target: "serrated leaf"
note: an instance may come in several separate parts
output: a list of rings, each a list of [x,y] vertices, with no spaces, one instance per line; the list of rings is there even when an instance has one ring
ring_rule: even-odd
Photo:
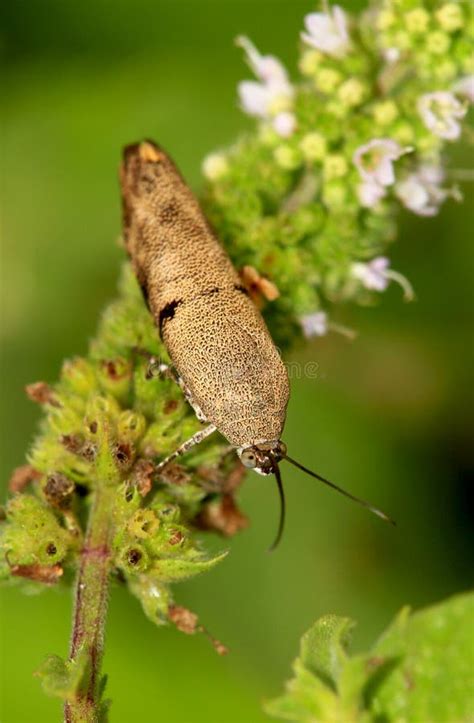
[[[463,723],[474,719],[474,594],[463,594],[408,617],[406,612],[403,619],[398,618],[372,649],[374,654],[385,656],[396,655],[401,657],[401,663],[383,681],[374,693],[370,706],[376,715],[385,715],[387,720],[432,721],[439,723]]]
[[[161,582],[177,582],[207,571],[217,564],[227,556],[228,552],[226,551],[209,559],[163,558],[155,562],[152,571],[152,575],[157,577]]]
[[[285,695],[264,705],[266,712],[273,716],[301,723],[327,723],[333,721],[356,723],[387,723],[403,721],[407,723],[467,723],[474,718],[474,594],[464,594],[410,616],[409,608],[405,608],[399,613],[387,631],[368,653],[348,657],[346,651],[352,623],[348,619],[328,616],[318,621],[302,638],[300,656],[294,663],[295,678],[287,684]]]
[[[327,615],[317,621],[302,637],[300,648],[300,659],[305,667],[319,677],[322,681],[336,689],[341,670],[347,659],[346,651],[349,644],[351,631],[355,624],[350,619],[331,615]]]
[[[336,694],[314,674],[305,668],[301,660],[297,659],[294,664],[295,678],[288,682],[286,686],[286,693],[277,699],[269,701],[264,704],[264,709],[269,715],[291,721],[301,721],[305,723],[313,723],[317,720],[326,721],[331,720],[337,708],[337,701]]]

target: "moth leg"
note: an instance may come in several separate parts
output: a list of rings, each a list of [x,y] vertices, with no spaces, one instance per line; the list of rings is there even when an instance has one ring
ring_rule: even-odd
[[[141,350],[140,351],[141,354],[146,356],[148,360],[148,366],[146,372],[146,379],[151,379],[159,377],[170,379],[178,385],[182,391],[187,401],[193,409],[198,420],[203,423],[208,421],[204,413],[199,406],[195,403],[189,390],[182,379],[170,365],[162,362],[159,358]]]
[[[152,355],[150,355],[148,359],[148,364],[145,376],[149,379],[160,377],[170,379],[181,387],[180,380],[178,376],[171,366],[165,363],[161,362],[159,358]]]
[[[155,471],[158,472],[166,466],[171,461],[184,454],[202,441],[211,434],[216,431],[216,427],[212,423],[197,432],[182,444],[171,454],[163,460],[155,467]]]
[[[204,413],[200,407],[195,403],[189,390],[185,385],[182,379],[178,376],[178,382],[184,394],[187,401],[192,408],[197,418],[200,422],[204,423],[208,421]]]

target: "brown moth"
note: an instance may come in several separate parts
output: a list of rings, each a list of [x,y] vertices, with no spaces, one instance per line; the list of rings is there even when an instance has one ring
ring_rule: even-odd
[[[283,458],[367,507],[384,519],[386,515],[290,459],[281,440],[290,390],[287,371],[274,344],[259,310],[251,299],[231,261],[205,218],[197,200],[168,155],[152,141],[145,141],[125,147],[120,175],[123,203],[124,242],[140,286],[178,376],[178,380],[199,419],[208,424],[160,464],[160,468],[217,430],[234,446],[243,464],[263,475],[275,473],[282,504],[282,512],[275,546],[280,539],[284,520],[284,500],[279,465]]]

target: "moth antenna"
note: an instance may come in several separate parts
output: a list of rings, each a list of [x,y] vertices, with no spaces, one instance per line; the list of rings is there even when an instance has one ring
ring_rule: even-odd
[[[376,507],[370,504],[366,501],[355,496],[329,480],[310,470],[299,463],[295,460],[286,455],[283,458],[310,476],[315,478],[343,495],[367,509],[383,520],[395,526],[397,525],[392,518]]]
[[[279,494],[280,502],[280,516],[277,534],[274,541],[268,550],[268,552],[274,551],[280,543],[284,530],[286,506],[284,490],[280,470],[278,465],[275,461],[273,468]]]

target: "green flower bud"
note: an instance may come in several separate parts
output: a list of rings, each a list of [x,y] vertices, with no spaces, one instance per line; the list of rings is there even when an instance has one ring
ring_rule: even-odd
[[[2,546],[3,550],[2,554],[6,556],[10,565],[52,565],[63,560],[67,553],[72,541],[70,533],[59,525],[58,521],[51,509],[38,499],[29,494],[22,494],[15,496],[7,505],[7,522],[3,522]]]
[[[126,573],[133,574],[143,573],[150,566],[150,558],[148,553],[144,546],[138,543],[135,543],[124,546],[119,552],[117,565],[123,569]]]
[[[159,519],[166,523],[175,523],[179,521],[180,517],[180,510],[179,506],[171,503],[167,503],[165,504],[161,504],[153,505],[153,508],[156,514]]]
[[[435,77],[442,82],[445,83],[452,81],[457,77],[458,73],[457,67],[455,63],[448,59],[436,64],[433,70]]]
[[[344,156],[337,154],[330,154],[324,159],[323,172],[326,180],[330,180],[343,177],[348,173],[348,164]]]
[[[302,157],[299,151],[289,145],[281,145],[274,150],[273,155],[276,162],[280,167],[286,170],[294,170],[300,166],[302,162]]]
[[[307,50],[303,52],[303,53],[301,58],[299,62],[299,68],[301,73],[306,76],[311,76],[315,75],[320,65],[324,61],[324,56],[319,51],[315,50]]]
[[[323,135],[317,132],[312,132],[305,135],[301,140],[299,146],[305,159],[309,161],[315,161],[322,160],[326,153],[327,143]]]
[[[127,527],[129,534],[141,539],[146,539],[152,537],[157,531],[160,525],[160,521],[152,509],[139,509],[135,513],[129,521]]]
[[[400,31],[395,34],[394,39],[394,46],[401,50],[406,50],[410,49],[412,41],[410,34],[404,31]]]
[[[353,107],[361,104],[368,94],[368,89],[366,85],[356,78],[351,78],[344,82],[338,89],[337,93],[338,97],[343,104],[348,107]]]
[[[422,34],[426,32],[430,21],[430,15],[425,9],[420,7],[412,10],[404,15],[404,24],[408,31],[413,34]]]
[[[435,12],[435,16],[442,29],[449,33],[453,32],[463,27],[464,21],[462,10],[459,4],[449,2],[441,7]]]
[[[115,359],[104,360],[99,363],[97,372],[98,382],[103,391],[112,395],[121,402],[125,402],[130,392],[132,376],[132,367],[131,362],[123,358],[119,357]]]
[[[86,397],[97,388],[96,374],[93,365],[83,358],[76,358],[64,362],[61,372],[61,380],[65,382],[70,391],[82,396]]]
[[[425,153],[430,154],[434,151],[437,151],[440,147],[442,142],[440,138],[434,134],[430,134],[422,135],[416,142],[418,151],[421,153]]]
[[[226,155],[223,153],[212,153],[205,158],[202,164],[202,170],[204,177],[211,181],[216,181],[227,175],[229,168],[229,164]]]
[[[142,437],[146,429],[146,418],[141,414],[130,410],[126,410],[121,412],[117,421],[117,436],[120,441],[123,442],[135,443]]]
[[[451,42],[451,38],[447,34],[440,31],[435,31],[428,34],[425,41],[427,50],[435,55],[444,55],[449,49]]]
[[[383,9],[378,12],[376,18],[376,26],[378,30],[382,31],[386,30],[391,27],[395,24],[397,19],[395,13],[391,10],[387,9]]]
[[[338,100],[334,100],[327,103],[326,107],[328,112],[329,113],[336,118],[340,120],[345,118],[348,114],[348,108],[342,103]],[[338,123],[334,123],[334,118],[332,118],[332,123],[336,126],[340,125]]]
[[[339,209],[344,206],[347,200],[347,189],[345,184],[339,181],[332,181],[328,183],[325,183],[322,196],[325,204],[328,208]]]
[[[117,490],[114,507],[114,515],[117,523],[117,527],[121,525],[125,525],[130,518],[131,514],[139,508],[142,502],[142,498],[136,486],[128,482],[125,482],[120,485]]]
[[[318,90],[325,94],[329,94],[333,93],[341,82],[343,78],[342,74],[338,71],[331,68],[321,68],[315,76],[315,84]]]
[[[303,236],[316,233],[320,230],[324,223],[325,217],[324,212],[320,204],[312,204],[311,207],[302,207],[296,210],[291,216],[291,222],[296,234],[300,238]]]
[[[120,413],[120,406],[114,398],[110,396],[106,397],[97,395],[89,400],[86,411],[87,421],[87,425],[93,435],[100,435],[109,421],[117,419]]]
[[[392,100],[388,99],[375,104],[372,109],[373,116],[376,123],[381,126],[388,126],[398,117],[398,109],[396,103]]]
[[[281,142],[281,138],[276,132],[273,127],[270,123],[261,123],[258,130],[258,138],[265,146],[274,147]]]
[[[391,131],[391,136],[395,140],[401,145],[407,145],[413,143],[415,139],[415,133],[413,128],[406,120],[401,120],[396,123],[394,127]]]

